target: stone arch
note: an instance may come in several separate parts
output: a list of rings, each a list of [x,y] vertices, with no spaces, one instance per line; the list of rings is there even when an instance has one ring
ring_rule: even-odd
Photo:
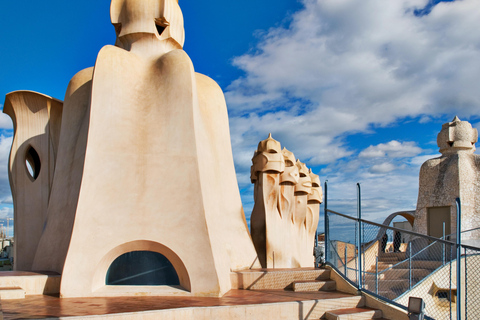
[[[415,218],[415,211],[401,211],[390,214],[387,218],[386,218],[382,224],[386,226],[389,226],[395,217],[399,216],[399,215],[403,217],[413,226]],[[376,239],[378,240],[382,238],[387,229],[381,227],[379,231],[378,231]]]
[[[92,292],[106,286],[106,276],[109,268],[114,261],[123,254],[134,251],[150,251],[159,253],[166,257],[172,264],[178,276],[181,287],[190,292],[191,290],[191,285],[187,270],[184,264],[177,254],[171,250],[171,249],[160,243],[146,240],[136,240],[138,241],[127,242],[116,247],[109,251],[102,259],[96,269],[92,283]],[[117,289],[121,291],[121,288]]]
[[[410,224],[413,227],[414,222],[415,218],[415,211],[400,211],[391,214],[386,218],[382,224],[386,226],[389,226],[395,217],[400,216],[404,217]],[[384,235],[386,232],[386,228],[381,227],[377,233],[376,240],[374,241],[381,240]],[[379,245],[379,249],[380,251],[380,247]]]
[[[389,226],[393,219],[399,215],[405,218],[410,224],[413,227],[414,222],[415,218],[415,211],[401,211],[390,214],[384,221],[383,224]]]

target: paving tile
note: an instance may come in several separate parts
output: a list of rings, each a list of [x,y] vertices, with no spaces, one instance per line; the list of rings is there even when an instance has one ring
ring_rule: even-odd
[[[119,313],[158,310],[176,308],[242,305],[298,301],[325,299],[332,299],[342,297],[348,297],[349,295],[335,291],[329,292],[302,292],[298,293],[279,290],[259,290],[255,291],[243,290],[231,290],[221,298],[201,297],[119,297],[97,298],[67,298],[61,299],[57,296],[40,295],[36,296],[27,296],[23,299],[9,300],[2,301],[3,316],[5,320],[22,319],[40,319],[50,317],[100,315]]]

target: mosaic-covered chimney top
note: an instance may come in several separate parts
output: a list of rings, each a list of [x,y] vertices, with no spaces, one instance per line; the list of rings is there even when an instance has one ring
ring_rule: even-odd
[[[439,152],[443,154],[443,155],[447,154],[456,153],[462,150],[467,150],[472,154],[475,150],[475,144],[478,139],[478,132],[476,128],[472,128],[471,124],[467,121],[461,121],[456,115],[455,118],[450,122],[443,124],[440,132],[437,137],[437,144],[440,148]]]

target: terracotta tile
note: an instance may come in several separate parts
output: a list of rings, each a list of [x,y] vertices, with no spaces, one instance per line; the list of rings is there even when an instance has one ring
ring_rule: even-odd
[[[181,297],[122,297],[100,298],[70,298],[60,299],[59,297],[42,295],[36,296],[28,296],[24,299],[2,301],[4,320],[23,319],[38,319],[50,317],[96,315],[166,309],[175,308],[242,305],[309,300],[326,299],[349,296],[339,292],[306,292],[298,293],[280,290],[265,290],[261,291],[239,290],[231,290],[221,298]]]

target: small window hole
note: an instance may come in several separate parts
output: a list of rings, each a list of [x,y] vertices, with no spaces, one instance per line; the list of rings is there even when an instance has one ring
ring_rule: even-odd
[[[159,36],[163,35],[162,34],[165,30],[168,25],[169,27],[169,22],[163,17],[161,18],[156,18],[155,21],[155,25]]]
[[[156,28],[159,36],[161,36],[166,27],[161,26],[157,25],[156,24]]]
[[[32,180],[33,181],[34,181],[38,178],[40,171],[41,166],[40,159],[39,155],[38,154],[34,148],[30,146],[27,151],[26,156],[25,163],[28,174]]]

